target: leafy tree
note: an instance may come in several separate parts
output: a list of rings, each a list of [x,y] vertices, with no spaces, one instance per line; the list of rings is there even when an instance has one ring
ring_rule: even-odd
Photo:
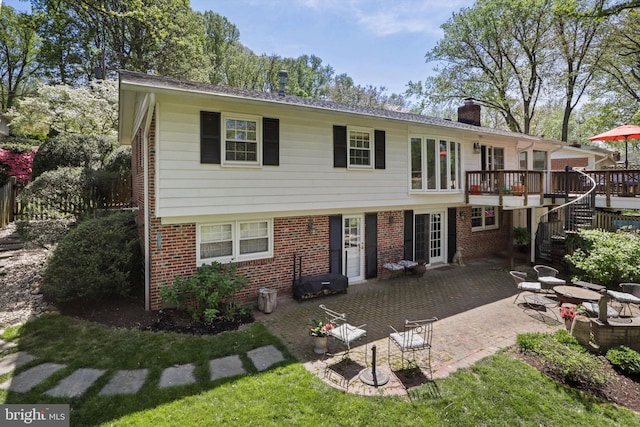
[[[208,81],[213,84],[223,83],[225,80],[223,65],[228,57],[231,47],[240,45],[239,38],[240,34],[238,29],[226,18],[218,14],[211,11],[207,11],[201,14],[205,31],[204,52],[208,59],[210,64],[210,68]]]
[[[65,85],[58,85],[52,86],[40,85],[34,95],[24,98],[7,113],[11,119],[10,128],[12,133],[26,135],[69,134],[94,134],[115,136],[117,131],[118,101],[117,80],[106,80],[101,83],[93,83],[88,86],[73,87]]]
[[[597,16],[610,16],[615,15],[621,12],[629,9],[633,9],[640,8],[640,0],[616,1],[609,2],[601,0],[596,2],[594,10]]]
[[[16,13],[12,7],[6,5],[0,8],[0,112],[4,112],[13,106],[15,99],[21,95],[27,88],[27,84],[37,71],[36,55],[38,51],[39,39],[36,33],[37,22],[34,16],[24,13]]]
[[[61,167],[79,167],[87,169],[98,170],[103,168],[107,159],[116,147],[116,143],[115,138],[97,135],[61,135],[44,142],[40,147],[33,161],[33,167],[32,178],[35,179],[43,173],[47,171],[53,171]]]
[[[94,60],[96,52],[91,47],[95,39],[95,29],[88,23],[83,21],[80,14],[74,9],[49,8],[46,13],[40,13],[42,23],[39,29],[42,38],[42,42],[38,58],[41,65],[42,76],[51,84],[58,84],[71,85],[87,81],[93,78],[94,72],[93,67],[97,65]]]
[[[83,57],[89,58],[89,63],[107,75],[113,75],[118,68],[144,72],[152,71],[160,75],[204,81],[207,76],[207,68],[203,52],[204,36],[203,21],[191,8],[187,0],[33,0],[33,9],[50,18],[65,13],[74,18],[63,25],[49,24],[48,28],[51,32],[42,35],[55,47],[57,39],[65,42],[51,51],[63,56],[73,57],[74,52],[81,52]],[[64,32],[82,34],[76,41],[64,38]],[[53,60],[54,56],[47,56],[47,63],[59,69],[62,64]],[[57,74],[50,70],[51,75]]]
[[[609,45],[600,67],[605,74],[603,79],[599,82],[603,91],[616,94],[618,98],[617,103],[631,103],[634,107],[635,113],[639,116],[636,120],[640,122],[640,73],[639,69],[640,59],[640,27],[638,23],[640,19],[640,10],[631,10],[613,24],[609,39]]]
[[[610,30],[605,20],[577,13],[579,9],[579,2],[572,0],[560,0],[556,2],[552,28],[554,44],[549,46],[551,51],[557,51],[558,55],[561,60],[557,62],[551,75],[552,82],[561,87],[564,93],[564,112],[562,120],[562,129],[560,137],[561,141],[568,141],[569,127],[571,115],[590,85],[597,71],[597,67],[603,54],[608,49],[603,41],[605,32]]]
[[[510,130],[527,134],[531,132],[531,124],[543,86],[543,77],[548,71],[551,59],[545,49],[548,45],[552,26],[550,2],[543,0],[480,0],[471,8],[463,9],[443,25],[444,37],[426,56],[427,61],[441,61],[445,63],[436,76],[428,79],[424,87],[411,83],[413,89],[423,89],[418,95],[428,97],[431,102],[440,103],[448,101],[460,102],[464,98],[473,97],[482,104],[499,112]]]

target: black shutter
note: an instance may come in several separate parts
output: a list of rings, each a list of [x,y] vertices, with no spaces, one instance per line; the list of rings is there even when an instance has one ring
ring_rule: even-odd
[[[334,167],[347,168],[347,130],[346,126],[340,126],[334,125],[333,128],[334,157]]]
[[[200,148],[201,154],[201,163],[220,164],[221,161],[220,156],[221,149],[220,145],[221,135],[221,117],[220,113],[201,111],[201,144]]]
[[[429,263],[430,251],[430,214],[419,214],[414,216],[414,221],[413,246],[415,249],[413,256],[415,257],[414,261]]]
[[[448,218],[447,239],[447,254],[449,262],[452,262],[453,258],[457,249],[457,243],[456,239],[457,233],[457,208],[448,208],[447,213]]]
[[[366,277],[367,279],[377,277],[377,213],[367,213],[365,216],[365,265]]]
[[[404,211],[404,259],[409,260],[413,260],[413,223],[414,218],[412,210]]]
[[[279,119],[263,118],[263,165],[268,165],[279,166]]]
[[[375,130],[374,134],[375,142],[374,140],[375,148],[375,169],[385,169],[386,163],[385,155],[386,153],[386,135],[385,131],[381,130]]]
[[[329,264],[330,272],[333,273],[342,274],[342,215],[329,216],[329,231],[330,257]]]

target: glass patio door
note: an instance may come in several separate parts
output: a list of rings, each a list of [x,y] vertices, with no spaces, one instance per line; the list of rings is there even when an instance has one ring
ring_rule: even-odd
[[[363,230],[364,220],[362,215],[343,216],[343,251],[344,255],[343,270],[343,274],[348,277],[350,282],[364,279],[364,255]]]

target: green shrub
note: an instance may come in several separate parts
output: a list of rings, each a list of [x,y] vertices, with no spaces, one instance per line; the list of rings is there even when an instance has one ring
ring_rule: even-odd
[[[600,360],[585,349],[565,330],[560,330],[554,334],[542,333],[533,333],[518,335],[517,340],[517,346],[521,352],[538,355],[549,367],[553,376],[557,377],[568,383],[598,386],[605,384],[607,379],[606,373]]]
[[[33,181],[29,183],[19,195],[18,200],[29,208],[29,203],[45,206],[49,210],[48,215],[56,217],[62,217],[71,215],[78,216],[85,211],[85,205],[84,196],[87,186],[86,177],[81,167],[64,167],[56,170],[44,172]]]
[[[30,247],[39,247],[48,248],[54,245],[69,229],[73,221],[68,218],[49,218],[51,219],[26,221],[16,221],[16,230],[22,241],[26,243]]]
[[[640,265],[637,261],[640,257],[640,236],[633,233],[614,233],[597,230],[583,230],[572,241],[574,251],[572,255],[566,255],[565,260],[569,262],[576,275],[579,279],[604,285],[611,289],[617,288],[619,283],[626,282],[640,282]]]
[[[104,168],[105,170],[110,172],[114,172],[118,174],[122,177],[128,176],[131,172],[131,161],[132,157],[131,150],[131,146],[119,146],[116,150],[112,152],[106,160]]]
[[[215,263],[202,265],[194,275],[187,277],[177,276],[172,286],[163,287],[160,291],[160,296],[163,301],[171,304],[175,304],[177,308],[188,312],[194,320],[203,320],[208,323],[219,317],[232,317],[239,312],[240,308],[235,302],[235,296],[237,292],[245,287],[247,282],[246,278],[237,274],[237,266],[233,264],[223,264]]]
[[[68,134],[64,134],[47,140],[40,146],[33,160],[32,175],[32,179],[36,178],[46,171],[52,171],[62,167],[79,167],[97,170],[103,167],[108,156],[113,152],[116,147],[115,139],[110,137],[94,135]]]
[[[142,261],[134,216],[131,212],[120,212],[103,217],[91,219],[81,222],[62,238],[48,260],[43,275],[44,279],[42,287],[43,293],[57,302],[69,301],[82,298],[99,299],[108,295],[125,295],[130,293],[135,285],[141,283],[142,271]]]
[[[640,353],[625,346],[620,346],[609,350],[606,354],[606,358],[618,369],[626,375],[634,377],[640,377]]]

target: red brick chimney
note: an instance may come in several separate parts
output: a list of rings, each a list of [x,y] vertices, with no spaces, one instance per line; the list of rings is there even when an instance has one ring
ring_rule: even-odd
[[[478,126],[480,126],[480,118],[481,108],[479,104],[475,104],[472,98],[466,98],[463,105],[458,108],[458,122]]]

